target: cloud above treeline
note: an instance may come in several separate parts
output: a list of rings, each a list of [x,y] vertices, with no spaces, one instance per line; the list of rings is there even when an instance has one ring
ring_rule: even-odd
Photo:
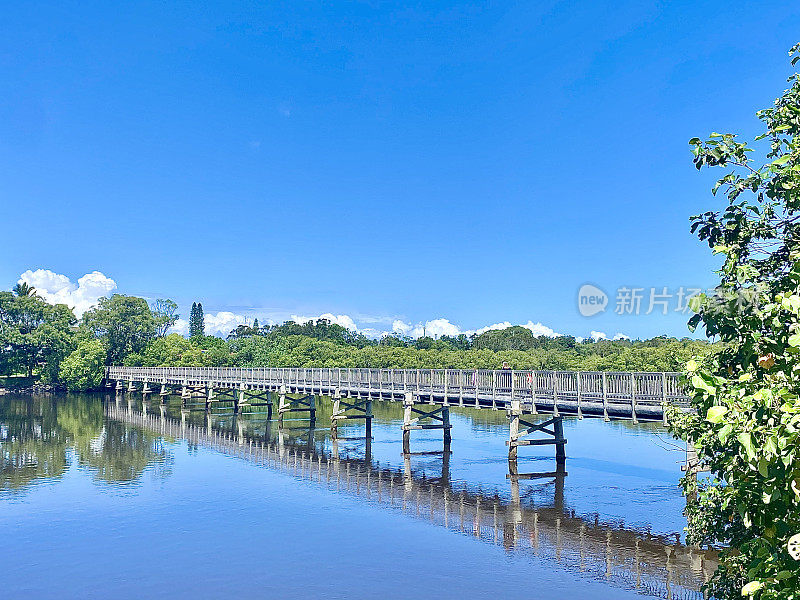
[[[401,320],[394,320],[392,327],[393,333],[414,338],[418,338],[424,335],[432,337],[467,335],[468,337],[474,334],[479,335],[487,331],[505,329],[512,326],[511,322],[506,321],[482,327],[474,330],[464,329],[444,318],[440,318],[415,324],[407,323]],[[558,337],[563,334],[558,333],[553,329],[539,322],[535,323],[529,321],[521,326],[530,330],[536,336]]]
[[[100,298],[111,294],[117,287],[117,283],[99,271],[94,271],[81,276],[75,284],[65,275],[56,273],[46,269],[38,269],[34,271],[28,270],[21,274],[18,283],[26,283],[35,288],[38,295],[46,301],[52,304],[65,304],[71,308],[76,316],[80,318],[85,312],[97,304]]]
[[[242,313],[223,310],[216,312],[205,312],[204,320],[206,334],[224,337],[240,325],[250,325],[257,318],[262,325],[272,325],[288,320],[301,323],[319,319],[326,319],[350,330],[374,338],[390,335],[408,336],[415,339],[425,335],[436,338],[447,336],[454,337],[463,334],[467,336],[478,335],[491,330],[501,330],[513,326],[510,321],[499,322],[474,329],[463,328],[444,317],[414,323],[391,317],[357,316],[327,312],[314,316],[292,314],[288,312],[284,314],[260,314],[256,312]],[[97,304],[100,298],[111,295],[117,288],[117,282],[98,271],[87,273],[74,282],[67,276],[47,269],[28,270],[21,274],[18,282],[32,286],[43,299],[52,304],[63,303],[70,307],[78,318]],[[563,335],[545,324],[529,320],[521,326],[531,331],[534,336],[558,337]],[[619,332],[612,336],[600,331],[591,331],[588,337],[596,341],[611,339],[618,340],[631,338]],[[170,332],[188,335],[188,319],[179,318]],[[390,324],[391,330],[379,328]]]

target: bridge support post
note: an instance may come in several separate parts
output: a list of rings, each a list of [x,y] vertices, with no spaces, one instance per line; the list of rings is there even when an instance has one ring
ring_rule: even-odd
[[[553,421],[553,430],[555,434],[555,455],[557,467],[565,465],[566,459],[565,449],[566,439],[564,438],[563,425],[563,417],[559,417]]]
[[[696,486],[698,473],[708,470],[700,462],[697,450],[693,445],[686,443],[685,464],[681,466],[681,470],[685,472],[694,485],[690,491],[686,496],[686,501],[687,505],[697,500],[697,491]]]
[[[168,395],[169,396],[170,392],[165,382],[162,382],[161,388],[159,393],[161,400],[161,404],[166,404],[167,400]]]
[[[281,385],[279,392],[279,401],[278,420],[279,426],[283,426],[284,413],[288,411],[288,406],[286,400],[286,389],[285,385]]]
[[[368,450],[371,446],[372,432],[372,421],[373,417],[372,404],[372,400],[368,399],[365,405],[365,436],[367,440]]]
[[[128,389],[126,390],[130,393],[132,393],[136,390],[135,383],[133,380],[129,380],[128,385]]]
[[[149,393],[151,393],[151,389],[149,388],[148,381],[144,381],[142,389],[142,392],[143,400],[146,400]]]
[[[333,399],[333,412],[331,418],[331,434],[334,438],[338,436],[338,428],[339,422],[352,419],[365,419],[365,437],[369,440],[372,436],[371,426],[373,417],[372,404],[372,400],[369,398],[362,400],[342,399],[340,389],[335,389]],[[354,411],[348,414],[348,410]]]
[[[403,453],[407,455],[410,453],[410,428],[412,421],[412,413],[414,401],[412,392],[406,392],[403,401],[404,413],[403,436]],[[410,462],[409,464],[409,471],[410,469]]]
[[[279,413],[278,418],[279,425],[282,426],[285,413],[292,412],[308,412],[311,427],[314,427],[316,420],[316,398],[314,394],[308,395],[302,398],[286,400],[286,390],[285,386],[281,386],[280,395]],[[292,403],[300,405],[292,408]]]
[[[509,421],[509,439],[507,443],[509,450],[508,456],[510,464],[516,462],[518,446],[539,445],[555,445],[556,466],[565,464],[566,456],[564,447],[567,442],[564,436],[563,427],[563,416],[554,416],[540,423],[534,423],[524,419],[520,400],[512,400],[508,413]],[[546,434],[544,438],[526,439],[524,437],[534,433]],[[520,426],[526,427],[520,431]],[[512,468],[516,470],[516,463]]]
[[[520,400],[512,400],[508,415],[509,421],[509,440],[507,443],[509,448],[508,453],[508,457],[509,461],[516,461],[518,455],[516,442],[519,436],[519,425],[521,413],[522,413]]]
[[[234,393],[234,414],[237,415],[240,413],[240,408],[245,402],[244,384],[242,384],[237,392]]]
[[[210,411],[214,397],[214,390],[213,385],[210,381],[207,385],[207,394],[206,398],[205,407],[206,412]]]
[[[406,392],[403,402],[404,410],[403,437],[403,453],[410,453],[410,430],[438,429],[443,429],[443,434],[444,444],[448,452],[451,439],[451,426],[449,418],[449,405],[446,404],[437,408],[430,410],[424,410],[414,406],[414,396],[413,392]],[[430,419],[435,422],[420,423],[420,419]],[[417,417],[413,417],[414,414],[420,415]]]
[[[444,443],[448,450],[451,442],[451,430],[449,404],[445,396],[444,404],[441,411],[443,434],[443,439]]]
[[[123,383],[122,380],[117,380],[116,383],[115,390],[119,393],[121,393],[124,389]]]
[[[267,406],[267,420],[271,420],[273,407],[270,391],[261,389],[249,389],[246,383],[242,382],[237,390],[231,390],[231,396],[234,406],[234,414],[239,415],[243,407],[254,407]]]
[[[340,411],[341,392],[339,388],[335,388],[333,395],[333,406],[331,420],[331,435],[335,440],[338,436],[338,423],[340,414],[343,414],[344,411]]]

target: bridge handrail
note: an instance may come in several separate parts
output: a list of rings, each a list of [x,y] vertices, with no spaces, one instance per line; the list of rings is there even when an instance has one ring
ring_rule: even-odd
[[[106,379],[175,383],[195,382],[258,384],[335,388],[355,388],[360,387],[389,392],[433,391],[438,394],[513,398],[518,397],[581,397],[587,400],[606,399],[610,401],[634,398],[643,404],[660,403],[686,404],[688,398],[680,386],[680,372],[565,371],[547,370],[432,369],[393,369],[316,367],[312,368],[292,367],[135,367],[110,366],[106,368]]]

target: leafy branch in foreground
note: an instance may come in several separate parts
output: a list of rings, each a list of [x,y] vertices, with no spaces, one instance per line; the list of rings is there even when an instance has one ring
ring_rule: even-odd
[[[723,349],[686,365],[687,384],[696,414],[672,413],[671,430],[697,448],[700,461],[710,469],[712,477],[699,483],[690,474],[681,481],[689,498],[696,498],[687,505],[689,542],[723,548],[720,566],[706,590],[716,598],[794,599],[800,597],[800,349],[800,101],[800,79],[796,73],[788,79],[790,86],[771,108],[758,112],[766,131],[755,140],[767,145],[764,165],[754,165],[754,150],[731,134],[712,134],[708,140],[691,139],[695,166],[731,168],[714,186],[714,194],[724,190],[728,204],[724,210],[693,216],[692,230],[724,259],[716,294],[694,298],[690,329],[702,325],[709,336],[718,336]],[[792,66],[800,60],[800,43],[791,49]]]

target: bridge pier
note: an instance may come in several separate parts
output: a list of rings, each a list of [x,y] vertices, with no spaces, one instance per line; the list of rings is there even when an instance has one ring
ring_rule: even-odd
[[[214,388],[211,382],[209,382],[206,387],[206,393],[205,412],[209,412],[211,409],[214,397]]]
[[[199,404],[201,397],[204,407],[208,397],[208,385],[194,385],[184,382],[181,388],[181,403],[183,407],[189,406],[189,400],[197,399]]]
[[[168,402],[168,398],[172,393],[171,387],[167,384],[165,379],[162,379],[162,382],[159,394],[162,404],[166,404]]]
[[[153,393],[154,390],[149,386],[149,381],[145,380],[143,383],[142,392],[143,400],[147,400],[149,394]]]
[[[557,466],[566,462],[565,445],[568,441],[564,438],[563,427],[563,417],[557,414],[544,422],[536,423],[525,420],[521,406],[521,400],[512,400],[510,409],[508,410],[509,424],[509,439],[507,443],[509,450],[509,462],[516,462],[519,446],[538,445],[554,445],[556,462]],[[533,433],[543,433],[547,437],[534,439],[523,439],[524,437]],[[527,428],[520,431],[520,425]],[[552,425],[552,429],[547,428]]]
[[[239,416],[242,405],[246,406],[245,385],[246,384],[242,383],[239,390],[237,394],[234,395],[234,414]]]
[[[269,390],[254,389],[248,388],[246,383],[241,383],[237,393],[232,393],[234,404],[234,414],[240,414],[242,407],[256,407],[267,406],[267,420],[272,420],[273,404]]]
[[[354,419],[365,419],[365,437],[369,440],[372,436],[372,423],[373,415],[371,398],[361,400],[361,399],[350,402],[342,399],[341,390],[335,389],[333,396],[333,410],[331,418],[331,434],[333,438],[338,437],[338,430],[339,422]],[[347,414],[348,410],[355,411]]]
[[[444,444],[448,452],[451,441],[451,430],[449,405],[446,399],[444,404],[431,410],[426,410],[414,407],[415,399],[413,392],[406,392],[403,402],[404,410],[403,437],[403,453],[406,454],[410,453],[410,433],[412,430],[435,429],[442,429]],[[436,421],[432,423],[420,423],[420,419],[430,419]],[[417,417],[413,417],[414,414],[421,415]]]
[[[308,395],[301,398],[287,400],[286,387],[281,385],[280,392],[280,399],[278,415],[278,420],[279,426],[283,427],[284,415],[290,412],[309,412],[310,425],[313,427],[316,421],[316,398],[314,394]],[[293,403],[300,406],[292,406]]]

